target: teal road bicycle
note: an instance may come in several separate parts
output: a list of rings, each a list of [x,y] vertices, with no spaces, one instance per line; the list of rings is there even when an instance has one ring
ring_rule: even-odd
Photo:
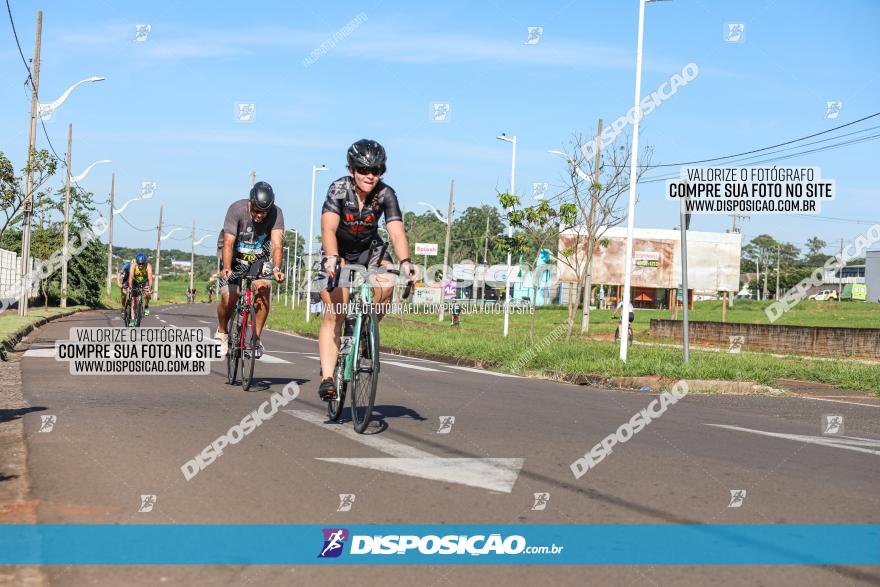
[[[336,398],[327,401],[329,421],[338,421],[342,413],[349,385],[351,389],[351,417],[354,430],[358,433],[363,433],[371,423],[380,371],[380,350],[379,322],[373,303],[373,287],[362,275],[356,287],[353,280],[349,280],[349,295],[342,342],[334,373],[334,381],[336,385]],[[341,260],[337,258],[336,269],[328,281],[327,292],[332,291],[338,284],[341,272]],[[369,261],[376,257],[378,268],[388,246],[384,244],[378,247],[379,255],[374,257],[373,253],[376,247],[370,247]],[[412,288],[412,282],[407,282],[402,298],[408,298]],[[367,275],[371,271],[368,260]]]

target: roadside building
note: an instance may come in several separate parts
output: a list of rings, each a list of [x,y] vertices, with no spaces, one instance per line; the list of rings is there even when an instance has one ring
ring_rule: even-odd
[[[191,267],[191,262],[182,260],[175,260],[171,259],[171,265],[172,269],[189,271]]]
[[[864,275],[865,282],[867,289],[867,301],[872,302],[880,302],[880,249],[866,251],[866,259]]]
[[[668,308],[681,284],[681,253],[680,230],[635,228],[633,245],[632,302],[636,308]],[[688,231],[688,299],[691,304],[697,291],[703,297],[713,295],[720,298],[722,291],[734,295],[740,288],[741,234],[693,231]],[[626,242],[626,227],[612,227],[604,231],[595,246],[592,270],[593,284],[592,300],[594,304],[600,297],[606,305],[616,303],[622,296]],[[563,263],[559,263],[559,303],[566,303],[576,280],[575,272]],[[585,262],[586,239],[582,235],[578,241],[578,229],[571,229],[560,234],[559,250],[572,249],[578,244],[583,248],[580,257]],[[684,297],[678,292],[679,301]]]

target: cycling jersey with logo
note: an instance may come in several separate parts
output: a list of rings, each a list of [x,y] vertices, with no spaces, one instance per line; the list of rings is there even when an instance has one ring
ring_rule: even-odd
[[[243,199],[233,203],[229,208],[225,218],[223,230],[226,234],[236,235],[234,258],[237,262],[239,267],[246,267],[259,256],[264,245],[270,238],[271,230],[284,230],[283,212],[276,204],[261,222],[255,222],[248,210],[248,199]]]
[[[380,216],[384,214],[386,224],[391,221],[403,219],[395,191],[389,186],[380,181],[366,199],[362,209],[358,211],[358,204],[354,181],[351,176],[345,176],[331,183],[321,213],[331,212],[340,215],[340,221],[336,235],[340,252],[368,249],[371,243],[377,235]]]

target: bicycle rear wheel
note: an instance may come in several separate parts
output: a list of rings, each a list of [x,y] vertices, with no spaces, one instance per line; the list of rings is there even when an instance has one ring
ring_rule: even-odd
[[[351,405],[353,426],[356,432],[363,433],[371,421],[379,375],[379,340],[378,321],[374,313],[365,314],[361,318],[361,328],[358,355],[354,359],[354,371],[351,384],[352,390],[352,396]]]
[[[242,386],[244,391],[248,391],[251,386],[256,358],[257,337],[256,333],[254,311],[252,306],[248,305],[245,309],[243,316],[242,341],[241,347],[242,351],[242,370],[241,374],[242,378]]]
[[[230,319],[227,330],[228,334],[226,359],[227,375],[227,383],[231,385],[235,385],[238,370],[239,358],[239,346],[238,339],[240,331],[240,323],[236,314],[236,318]]]

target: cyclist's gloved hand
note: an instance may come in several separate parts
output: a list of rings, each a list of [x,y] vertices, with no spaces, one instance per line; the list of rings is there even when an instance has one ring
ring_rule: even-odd
[[[332,278],[334,276],[336,269],[336,262],[339,257],[335,255],[329,255],[325,257],[324,264],[324,269],[327,274]],[[340,266],[344,266],[344,259],[340,259]]]

